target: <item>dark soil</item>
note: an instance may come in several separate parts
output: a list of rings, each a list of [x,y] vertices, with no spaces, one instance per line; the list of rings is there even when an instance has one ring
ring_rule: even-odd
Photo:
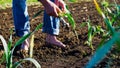
[[[33,53],[33,58],[37,60],[43,68],[83,68],[87,65],[86,64],[94,52],[95,50],[92,50],[89,46],[85,44],[85,41],[87,41],[87,35],[88,33],[87,26],[86,26],[82,28],[80,26],[82,23],[87,21],[89,16],[90,19],[92,24],[95,25],[99,25],[103,27],[101,28],[105,28],[105,23],[104,25],[102,17],[98,14],[98,13],[95,8],[94,4],[91,2],[84,2],[80,3],[70,3],[68,4],[71,12],[76,22],[76,30],[78,34],[78,40],[72,31],[71,28],[69,30],[64,28],[60,27],[60,34],[56,37],[65,44],[68,46],[64,49],[57,47],[53,45],[49,45],[45,43],[45,34],[41,32],[41,29],[34,34],[35,35],[34,42],[35,44]],[[14,27],[13,23],[12,10],[13,9],[9,8],[5,10],[0,10],[0,34],[8,41],[10,34],[10,29]],[[42,22],[43,16],[43,14],[34,19],[32,19],[32,16],[38,11],[44,8],[42,7],[44,6],[37,5],[33,5],[35,6],[29,6],[28,9],[30,17],[31,27],[31,31],[34,30],[37,25]],[[111,68],[119,68],[120,66],[120,59],[118,58],[112,60],[112,63],[109,64]],[[108,64],[108,63],[110,56],[107,57],[107,58],[103,60],[100,64],[95,67],[97,68],[105,68]],[[101,40],[101,35],[96,35],[94,39],[93,40],[93,45],[94,49],[96,49],[96,48]],[[23,63],[24,68],[35,68],[33,64],[29,62],[25,62],[27,63]],[[13,44],[19,39],[15,36],[13,36]],[[4,68],[5,66],[4,62],[0,67]],[[20,60],[15,58],[14,58],[14,60]],[[2,48],[2,44],[0,44],[1,46]]]

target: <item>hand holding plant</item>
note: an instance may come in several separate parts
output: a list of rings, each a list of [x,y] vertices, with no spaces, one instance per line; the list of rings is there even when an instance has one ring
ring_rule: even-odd
[[[44,7],[45,7],[45,12],[46,10],[47,14],[53,16],[58,17],[58,13],[61,13],[62,12],[56,4],[49,0],[40,0]]]
[[[59,7],[60,7],[60,9],[64,12],[66,12],[66,5],[64,1],[62,0],[55,0],[55,4]]]

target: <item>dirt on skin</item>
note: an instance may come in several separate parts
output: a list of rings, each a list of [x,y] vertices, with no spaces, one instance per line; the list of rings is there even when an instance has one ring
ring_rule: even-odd
[[[45,34],[41,32],[41,29],[34,34],[35,36],[34,41],[34,45],[33,58],[37,60],[40,64],[42,68],[83,68],[87,65],[86,64],[90,59],[92,55],[96,49],[96,48],[100,42],[102,37],[101,35],[96,35],[94,39],[93,40],[93,46],[95,50],[92,50],[89,46],[85,44],[85,41],[87,41],[87,36],[88,32],[87,28],[89,28],[86,26],[81,28],[80,25],[88,20],[88,16],[91,21],[92,25],[99,25],[103,27],[101,28],[105,28],[105,25],[102,18],[98,13],[96,10],[94,5],[93,2],[83,2],[79,3],[69,3],[68,5],[71,13],[75,20],[76,24],[76,30],[78,34],[78,40],[72,31],[72,28],[68,29],[62,27],[62,23],[60,29],[60,33],[57,37],[58,39],[64,43],[64,44],[68,46],[64,49],[58,47],[54,45],[50,45],[45,43]],[[1,35],[8,41],[10,34],[10,29],[15,27],[14,26],[13,23],[12,10],[13,9],[9,8],[5,10],[0,10],[0,35]],[[33,31],[38,24],[42,22],[43,17],[43,13],[39,16],[34,19],[32,19],[32,16],[39,11],[39,10],[44,9],[43,6],[38,5],[28,6],[29,15],[30,17],[31,31]],[[112,59],[112,62],[110,63],[109,64],[111,68],[119,68],[120,66],[120,59],[118,58]],[[109,58],[112,58],[109,56],[107,56],[102,62],[98,64],[95,68],[105,68],[108,64]],[[25,62],[21,64],[23,65],[23,68],[35,68],[35,66],[30,62]],[[18,39],[18,37],[14,36],[13,37],[13,45]],[[20,60],[22,58],[18,58],[18,56],[16,56],[13,58],[15,62],[16,61]],[[5,68],[5,62],[0,65],[0,68]],[[2,53],[3,46],[2,48],[2,43],[0,43],[1,51]]]

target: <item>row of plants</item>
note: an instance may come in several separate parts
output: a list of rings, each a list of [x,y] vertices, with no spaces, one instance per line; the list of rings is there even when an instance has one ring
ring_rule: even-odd
[[[40,64],[33,58],[32,59],[33,54],[34,40],[34,33],[38,31],[38,30],[42,28],[43,24],[44,23],[39,23],[41,24],[38,24],[34,30],[26,35],[22,37],[16,42],[14,43],[16,44],[12,44],[12,40],[13,42],[12,37],[13,32],[12,28],[10,32],[11,34],[8,42],[6,41],[2,35],[0,35],[0,38],[2,42],[4,49],[4,54],[3,55],[0,63],[1,63],[5,62],[6,64],[6,68],[13,68],[22,67],[21,63],[27,61],[29,61],[33,63],[36,67],[37,68],[41,68]],[[20,60],[21,61],[13,62],[13,53],[16,47],[20,45],[22,43],[28,38],[30,38],[31,36],[30,50],[29,55],[30,53],[29,58],[25,58]],[[75,22],[70,12],[69,11],[68,9],[67,12],[63,13],[65,12],[59,14],[59,17],[61,21],[62,21],[65,26],[69,26],[69,24],[63,19],[66,18],[67,18],[67,19],[71,25],[73,29],[73,32],[76,33],[75,29],[76,25],[75,27]],[[44,11],[42,10],[39,11],[34,15],[32,19],[33,19],[38,16]],[[67,5],[66,7],[68,8]],[[13,45],[13,49],[12,47]]]
[[[100,5],[104,8],[101,9],[97,1],[95,0],[93,0],[93,1],[98,12],[103,18],[104,22],[106,25],[106,29],[103,29],[102,26],[98,25],[92,25],[90,20],[88,16],[88,21],[84,23],[86,23],[88,27],[88,40],[84,42],[89,46],[90,46],[91,49],[94,50],[92,43],[92,40],[96,34],[98,34],[102,35],[102,37],[101,41],[98,45],[98,49],[97,47],[95,52],[85,67],[88,68],[92,68],[96,66],[101,60],[102,62],[102,60],[112,48],[113,45],[115,45],[119,48],[116,49],[117,53],[120,51],[120,45],[119,47],[120,43],[119,38],[120,34],[119,29],[120,31],[120,26],[119,22],[120,23],[119,19],[120,17],[119,18],[120,14],[120,5],[117,4],[115,0],[114,1],[114,3],[113,4],[109,4],[109,2],[104,0],[102,1],[98,1],[102,4]],[[66,18],[67,18],[68,21],[71,25],[73,29],[73,32],[78,40],[79,40],[78,37],[78,35],[75,29],[76,27],[75,21],[74,20],[70,12],[68,10],[68,13],[64,13],[60,14],[60,18],[63,22],[63,23],[67,25],[65,20],[63,19]],[[77,0],[69,0],[72,2],[77,2]],[[36,16],[39,15],[39,14],[41,11],[38,12]],[[69,7],[67,6],[66,6],[67,8]]]
[[[120,37],[120,20],[119,22],[120,16],[120,5],[117,4],[116,0],[114,0],[114,4],[113,2],[112,4],[105,0],[99,2],[99,3],[95,0],[93,0],[93,1],[98,12],[103,18],[104,22],[106,26],[106,29],[102,29],[101,26],[98,25],[97,27],[93,25],[94,26],[90,26],[90,23],[88,23],[88,39],[87,44],[91,46],[90,47],[93,49],[92,43],[92,39],[96,33],[98,33],[102,35],[102,37],[101,41],[98,45],[98,49],[97,47],[95,52],[85,67],[86,68],[93,68],[97,66],[97,64],[99,64],[106,56],[111,50],[113,46],[117,46],[116,50],[113,50],[117,53],[120,52],[120,48],[119,50],[120,46],[119,47],[120,43],[120,39],[119,41]],[[108,65],[106,65],[107,68],[111,68],[110,67],[109,63]],[[101,7],[99,5],[100,3]],[[112,59],[111,57],[110,59]]]
[[[87,25],[88,29],[88,39],[89,40],[85,41],[85,45],[86,43],[92,50],[93,55],[92,56],[91,58],[86,65],[85,68],[93,68],[97,66],[97,64],[99,64],[106,56],[112,49],[112,47],[118,46],[114,49],[114,54],[111,54],[109,59],[112,60],[110,59],[114,59],[114,57],[119,56],[118,54],[120,51],[120,40],[119,42],[120,36],[120,20],[119,22],[120,16],[120,5],[117,4],[116,0],[114,0],[114,3],[109,3],[109,2],[105,0],[99,1],[93,0],[93,1],[98,12],[102,17],[104,21],[104,23],[106,26],[106,28],[102,28],[102,26],[98,25],[93,25],[90,19],[89,20],[89,15],[87,20],[86,18],[86,22],[84,22],[79,26],[82,27],[83,27]],[[98,35],[102,36],[101,42],[99,43],[97,48],[94,49],[94,46],[92,45],[93,39],[96,35]],[[112,62],[110,61],[106,63],[108,63],[108,65],[106,65],[106,68],[110,68],[110,66],[109,62]],[[96,51],[93,54],[93,52],[95,49]],[[99,5],[100,3],[100,7]]]
[[[103,18],[104,20],[105,25],[106,23],[106,29],[102,29],[101,26],[97,25],[99,26],[93,26],[90,21],[89,19],[87,23],[86,21],[86,23],[88,27],[88,41],[85,43],[89,45],[92,50],[94,50],[93,46],[92,45],[92,40],[93,38],[97,33],[100,34],[102,33],[102,37],[103,37],[101,41],[98,45],[98,47],[93,55],[85,67],[88,68],[92,68],[96,66],[101,60],[102,62],[102,60],[112,48],[112,47],[115,43],[117,47],[118,45],[117,51],[119,51],[120,45],[119,47],[120,43],[119,38],[120,34],[119,29],[120,31],[119,23],[120,23],[119,19],[120,13],[120,5],[117,4],[115,0],[114,0],[114,4],[109,4],[109,2],[105,1],[105,0],[101,2],[101,4],[103,7],[103,9],[101,9],[97,1],[95,0],[93,0],[93,1],[98,12]],[[11,46],[13,45],[12,42],[12,30],[11,33],[10,38],[8,42],[8,45],[4,38],[0,35],[0,38],[4,46],[4,53],[2,61],[5,61],[6,59],[6,68],[15,68],[19,66],[20,66],[21,63],[27,60],[28,60],[34,63],[37,68],[40,68],[41,67],[39,63],[34,59],[33,60],[32,55],[34,45],[33,40],[34,42],[34,33],[39,30],[42,26],[44,24],[40,23],[35,29],[35,30],[24,36],[17,41],[14,45],[13,49],[11,51]],[[29,58],[21,59],[20,61],[16,62],[15,61],[14,65],[12,60],[13,54],[15,47],[22,43],[29,37],[32,36],[31,41],[32,39],[30,46],[31,50],[30,51],[30,57],[32,58]],[[66,20],[65,22],[64,18],[67,18],[68,21],[71,25],[73,29],[73,31],[77,38],[77,36],[78,36],[76,31],[75,30],[75,22],[70,12],[66,12],[68,13],[62,13],[60,14],[60,18],[64,23],[65,24],[66,24]],[[43,11],[44,10],[41,10],[32,17],[35,18],[35,17],[40,15]],[[72,2],[76,2],[76,0],[72,0]]]

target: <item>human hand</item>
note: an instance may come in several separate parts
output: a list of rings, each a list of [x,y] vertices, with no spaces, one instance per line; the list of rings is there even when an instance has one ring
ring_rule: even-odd
[[[61,13],[62,12],[58,6],[56,4],[49,0],[41,0],[41,2],[45,8],[47,14],[53,16],[58,17],[59,13]]]
[[[62,0],[55,0],[55,4],[59,7],[60,7],[60,9],[64,12],[66,12],[67,11],[65,2]]]

